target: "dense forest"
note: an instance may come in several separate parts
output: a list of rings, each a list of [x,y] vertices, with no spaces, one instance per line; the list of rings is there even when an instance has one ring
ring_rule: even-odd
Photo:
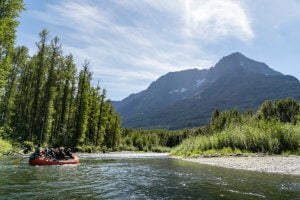
[[[65,146],[88,152],[99,151],[129,150],[165,152],[171,151],[174,155],[192,156],[201,154],[208,155],[219,155],[235,153],[246,153],[251,152],[300,154],[300,109],[299,102],[291,98],[274,101],[267,101],[263,103],[256,113],[250,110],[240,114],[237,109],[221,111],[216,109],[212,114],[210,124],[200,127],[173,131],[163,130],[149,130],[124,128],[120,127],[121,120],[106,97],[106,90],[97,85],[93,87],[92,73],[89,68],[89,62],[85,61],[81,68],[75,65],[72,55],[64,55],[61,44],[58,37],[50,38],[48,30],[42,30],[38,36],[37,49],[34,55],[29,55],[28,47],[20,46],[15,46],[17,21],[19,14],[24,9],[23,0],[13,0],[9,1],[1,1],[0,8],[0,96],[0,154],[9,151],[14,146],[23,147],[40,143],[46,146]]]
[[[120,125],[120,118],[111,105],[110,101],[106,99],[106,90],[98,86],[92,86],[92,74],[89,68],[89,64],[86,60],[78,73],[72,55],[64,55],[60,42],[58,37],[50,38],[48,30],[42,30],[39,34],[36,53],[31,56],[28,53],[28,48],[23,46],[15,46],[17,18],[24,7],[22,0],[13,0],[11,1],[1,1],[0,36],[0,62],[1,66],[0,87],[1,100],[0,105],[0,138],[20,143],[35,144],[40,143],[45,145],[58,146],[63,145],[72,147],[90,145],[97,147],[104,147],[112,149],[116,148],[119,141],[121,132]]]

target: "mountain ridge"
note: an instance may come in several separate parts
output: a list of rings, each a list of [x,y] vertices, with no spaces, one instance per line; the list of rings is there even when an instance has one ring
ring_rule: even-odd
[[[210,116],[213,110],[217,108],[221,110],[236,108],[242,111],[248,109],[257,109],[262,102],[268,99],[274,100],[274,99],[290,97],[300,100],[300,84],[299,80],[292,76],[285,75],[272,69],[264,63],[253,60],[238,52],[236,52],[222,58],[217,62],[215,66],[208,69],[192,69],[175,72],[170,72],[162,76],[150,84],[148,88],[136,94],[133,94],[118,102],[113,102],[114,107],[121,114],[123,127],[140,128],[156,128],[177,129],[204,125],[209,123]]]

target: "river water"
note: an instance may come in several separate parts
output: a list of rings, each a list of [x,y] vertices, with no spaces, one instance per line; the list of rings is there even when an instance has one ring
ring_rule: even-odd
[[[16,165],[12,161],[16,158],[5,159],[0,161],[0,199],[68,199],[162,199],[277,199],[300,199],[300,176],[295,176],[261,173],[248,171],[229,169],[189,162],[167,157],[163,154],[126,154],[110,153],[108,154],[79,154],[81,164],[77,165],[51,166],[32,166],[28,165],[26,160]]]

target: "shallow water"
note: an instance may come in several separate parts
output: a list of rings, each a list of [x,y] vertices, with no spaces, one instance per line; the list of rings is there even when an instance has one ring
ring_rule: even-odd
[[[27,164],[26,160],[17,165],[12,164],[13,158],[0,161],[0,199],[94,199],[300,199],[300,176],[295,176],[260,173],[229,169],[195,163],[169,158],[165,155],[151,154],[79,154],[81,163],[77,165],[51,166],[31,166]]]

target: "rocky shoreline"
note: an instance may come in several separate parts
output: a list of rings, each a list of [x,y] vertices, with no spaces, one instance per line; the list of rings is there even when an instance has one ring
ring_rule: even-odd
[[[200,157],[196,158],[174,157],[182,160],[205,164],[229,168],[237,169],[254,171],[270,173],[287,174],[300,176],[300,156],[250,156],[248,157],[214,157],[208,158]]]

